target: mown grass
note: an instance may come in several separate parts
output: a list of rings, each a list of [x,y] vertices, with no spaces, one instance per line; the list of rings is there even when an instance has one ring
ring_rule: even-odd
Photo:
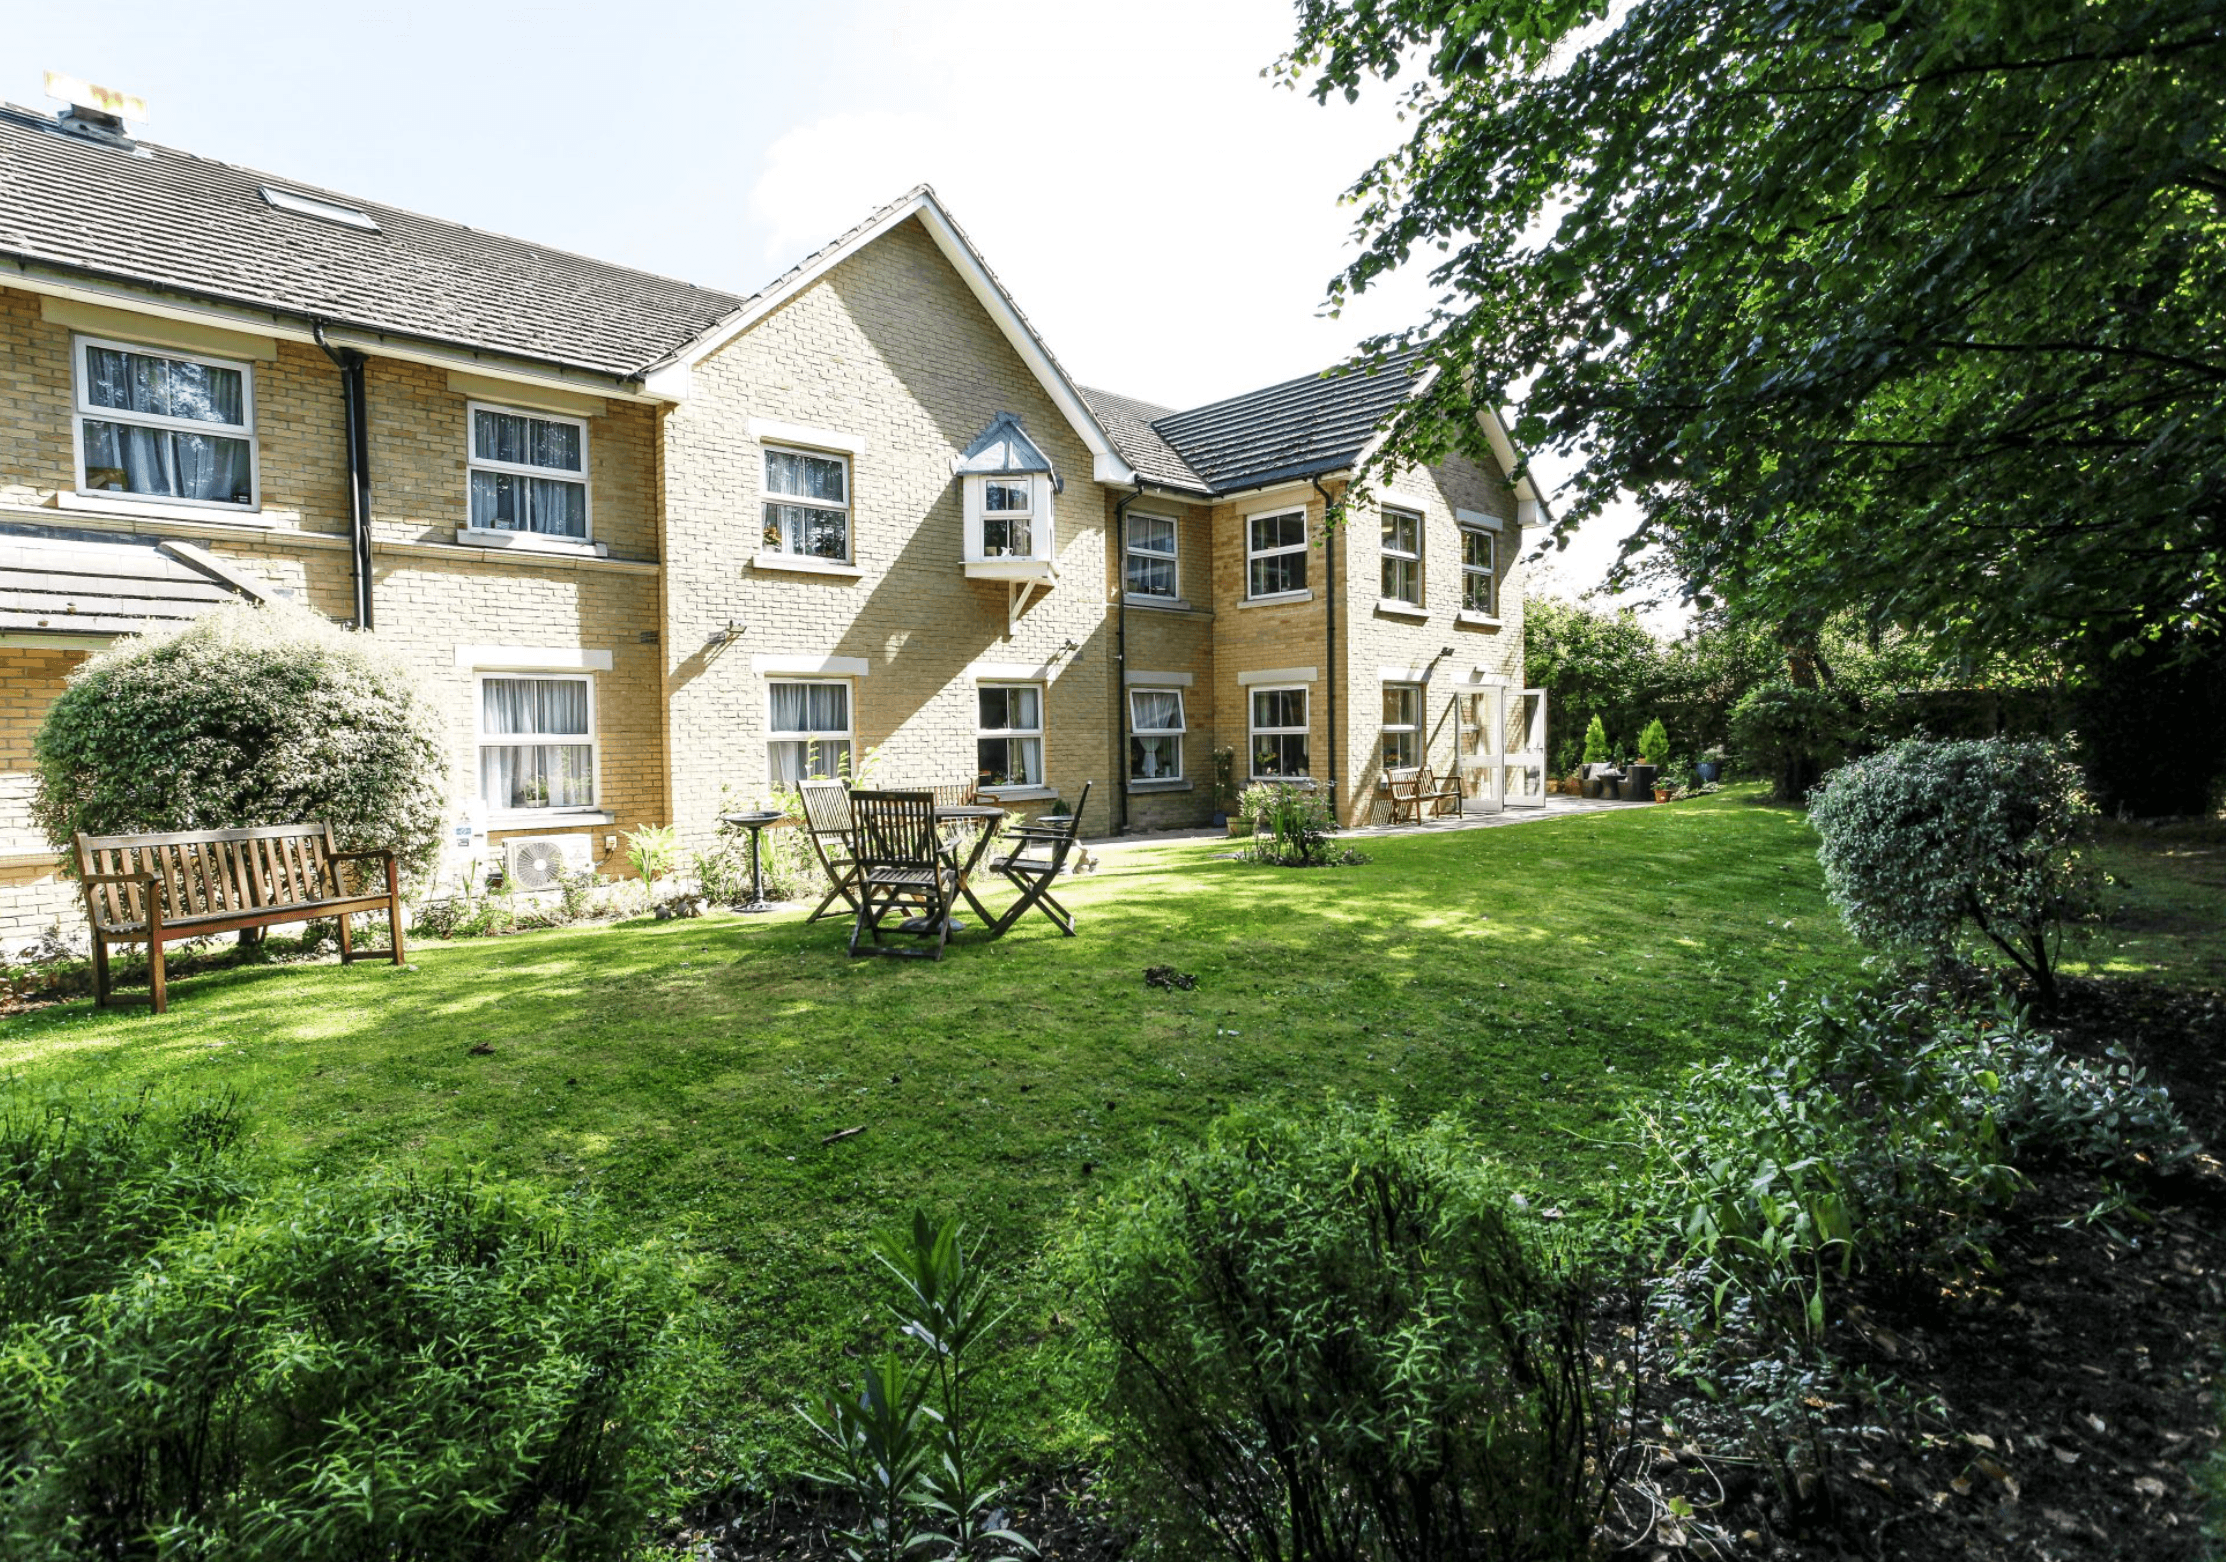
[[[1417,1116],[1453,1112],[1542,1189],[1574,1190],[1615,1157],[1600,1138],[1626,1095],[1668,1084],[1688,1062],[1751,1050],[1761,1039],[1757,1001],[1781,980],[1807,989],[1853,973],[1860,959],[1823,899],[1811,832],[1799,814],[1736,792],[1674,806],[1369,843],[1367,867],[1294,872],[1230,863],[1213,843],[1105,853],[1103,870],[1060,891],[1083,919],[1071,941],[1039,919],[993,945],[961,940],[942,963],[845,960],[840,923],[722,917],[415,946],[413,968],[243,968],[175,982],[170,1014],[97,1012],[82,1001],[0,1024],[0,1067],[44,1082],[230,1087],[247,1096],[269,1141],[323,1170],[464,1164],[594,1194],[640,1229],[679,1234],[698,1249],[728,1353],[704,1407],[708,1467],[776,1474],[793,1466],[793,1400],[838,1370],[869,1316],[865,1237],[917,1206],[962,1213],[1022,1288],[1014,1365],[1057,1307],[1031,1265],[1093,1189],[1136,1168],[1161,1134],[1189,1138],[1230,1104],[1391,1098]],[[1039,1372],[1004,1372],[1027,1454],[1048,1456],[1065,1436]],[[1190,992],[1146,988],[1143,969],[1165,963],[1198,977]]]

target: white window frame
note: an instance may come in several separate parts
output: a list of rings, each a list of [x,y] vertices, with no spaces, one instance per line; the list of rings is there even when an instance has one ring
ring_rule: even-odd
[[[73,416],[71,421],[76,494],[127,504],[184,505],[218,514],[252,514],[260,511],[259,439],[256,434],[256,395],[253,364],[203,353],[143,343],[73,334],[72,341]],[[88,418],[134,426],[244,440],[249,450],[250,503],[246,504],[93,488],[87,483],[84,422]],[[89,401],[90,380],[87,350],[98,348],[234,371],[241,375],[243,424],[229,425],[93,406]]]
[[[855,562],[855,463],[850,452],[773,440],[761,441],[759,467],[758,552],[787,559],[849,564]],[[783,526],[778,546],[770,545],[764,540],[764,507],[773,503],[840,514],[843,519],[844,551],[838,560],[789,548],[788,532]],[[800,455],[838,463],[843,469],[845,500],[840,506],[801,495],[775,493],[770,484],[770,458],[776,454]]]
[[[1148,777],[1136,775],[1134,754],[1127,756],[1128,780],[1132,783],[1176,782],[1185,779],[1184,736],[1187,731],[1187,712],[1184,692],[1180,687],[1161,685],[1138,685],[1127,689],[1129,724],[1128,737],[1132,740],[1138,737],[1172,737],[1173,767],[1170,772]],[[1138,717],[1136,698],[1139,694],[1172,694],[1176,700],[1174,726],[1145,727]]]
[[[1496,617],[1498,610],[1497,532],[1490,527],[1464,522],[1460,527],[1462,538],[1462,592],[1459,611],[1473,615]],[[1471,535],[1484,539],[1491,562],[1489,567],[1479,568],[1468,561],[1468,542]],[[1469,599],[1469,588],[1472,577],[1480,577],[1485,581],[1488,606],[1480,608],[1472,606]]]
[[[1035,738],[1038,778],[1028,781],[1013,781],[984,785],[979,789],[986,793],[1036,790],[1048,787],[1048,769],[1045,743],[1048,713],[1048,683],[1023,679],[979,679],[974,686],[975,737],[978,744],[981,740]],[[981,725],[980,695],[984,690],[1031,688],[1037,693],[1038,725],[1034,728],[988,728]],[[976,768],[979,774],[979,751],[977,746]]]
[[[1180,524],[1176,517],[1149,513],[1129,512],[1124,521],[1122,590],[1128,594],[1153,601],[1172,601],[1181,599]],[[1128,566],[1131,558],[1139,558],[1156,563],[1164,561],[1170,566],[1171,586],[1165,593],[1150,591],[1131,584]],[[1161,523],[1169,528],[1170,548],[1167,552],[1137,548],[1133,541],[1133,527],[1139,520]]]
[[[775,743],[823,743],[841,741],[846,745],[849,758],[848,774],[856,776],[859,764],[856,735],[857,714],[856,707],[857,692],[854,679],[793,676],[767,676],[765,680],[765,730],[766,784],[771,787],[783,785],[775,778],[771,749]],[[845,690],[845,726],[841,732],[776,729],[773,724],[774,685],[804,685],[837,686]]]
[[[968,563],[1046,562],[1056,558],[1054,494],[1051,476],[1042,473],[966,474],[963,480],[964,561]],[[989,554],[986,545],[987,522],[990,515],[1011,516],[1017,512],[988,512],[986,504],[989,485],[1025,488],[1030,496],[1030,509],[1026,512],[1031,552]]]
[[[1387,681],[1381,686],[1387,706],[1381,728],[1384,752],[1383,765],[1386,770],[1408,768],[1421,765],[1425,759],[1422,737],[1425,722],[1426,700],[1426,685],[1408,681]],[[1414,701],[1414,722],[1391,722],[1388,703],[1393,690],[1411,691]],[[1397,733],[1413,737],[1414,757],[1394,760],[1390,752],[1390,738]]]
[[[1266,782],[1310,782],[1312,753],[1311,740],[1311,687],[1304,684],[1265,684],[1246,687],[1247,723],[1247,771],[1251,780]],[[1302,776],[1263,774],[1254,769],[1259,737],[1283,737],[1296,735],[1306,739],[1308,771]],[[1263,694],[1284,694],[1293,692],[1300,694],[1303,700],[1301,725],[1295,726],[1261,727],[1257,725],[1257,699]]]
[[[1295,553],[1303,556],[1309,547],[1306,509],[1302,507],[1274,509],[1244,516],[1245,536],[1245,601],[1270,601],[1296,598],[1311,588],[1311,572],[1302,568],[1302,575],[1308,576],[1300,585],[1266,593],[1256,593],[1252,590],[1254,561],[1283,557]],[[1300,518],[1300,540],[1294,544],[1278,544],[1265,550],[1254,547],[1254,526],[1261,521],[1282,519],[1293,515]]]
[[[1420,607],[1425,603],[1427,590],[1424,575],[1424,516],[1417,511],[1399,506],[1384,506],[1380,512],[1381,528],[1389,528],[1395,519],[1412,522],[1414,545],[1411,551],[1394,547],[1390,539],[1380,535],[1379,588],[1381,600]],[[1385,564],[1393,561],[1410,564],[1413,580],[1413,596],[1404,596],[1382,589],[1382,576]]]
[[[505,667],[475,671],[473,678],[473,793],[490,817],[511,820],[571,818],[604,813],[598,697],[594,674],[574,671]],[[553,736],[567,745],[576,741],[574,735],[488,734],[485,729],[484,685],[489,681],[570,681],[587,685],[587,730],[584,740],[590,751],[591,798],[588,803],[542,808],[516,808],[507,803],[498,804],[485,797],[482,753],[487,746],[518,746],[534,737]]]
[[[592,463],[589,422],[585,419],[539,409],[478,400],[467,400],[465,427],[466,460],[464,529],[471,534],[541,539],[561,543],[583,544],[594,541]],[[576,537],[565,534],[478,526],[472,518],[471,479],[475,471],[525,478],[578,483],[583,491],[583,535]],[[573,426],[579,433],[581,465],[576,479],[560,469],[479,457],[476,448],[477,413],[481,412]]]

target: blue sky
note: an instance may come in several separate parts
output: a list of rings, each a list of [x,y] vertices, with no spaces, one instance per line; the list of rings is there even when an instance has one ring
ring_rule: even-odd
[[[1429,301],[1420,277],[1407,277],[1334,320],[1319,313],[1326,282],[1350,254],[1341,190],[1399,135],[1388,98],[1322,107],[1261,77],[1288,37],[1292,10],[1281,0],[1124,0],[1119,6],[1051,0],[822,0],[819,4],[289,5],[212,0],[188,7],[119,0],[97,5],[0,1],[11,64],[0,68],[0,97],[47,110],[40,73],[49,67],[146,99],[148,139],[233,163],[706,284],[746,292],[913,183],[931,181],[1067,366],[1083,382],[1178,406],[1194,405],[1331,364],[1365,334],[1409,319]],[[1613,535],[1600,528],[1557,567],[1569,587],[1589,587],[1613,551]]]

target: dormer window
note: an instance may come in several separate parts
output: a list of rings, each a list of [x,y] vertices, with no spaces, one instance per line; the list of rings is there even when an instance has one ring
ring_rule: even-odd
[[[962,484],[965,528],[964,557],[971,573],[1012,580],[1039,579],[1048,585],[1056,552],[1053,499],[1061,486],[1050,462],[1013,413],[999,413],[952,464]],[[993,571],[974,571],[976,565],[995,566]],[[1013,573],[1024,564],[1032,567]]]

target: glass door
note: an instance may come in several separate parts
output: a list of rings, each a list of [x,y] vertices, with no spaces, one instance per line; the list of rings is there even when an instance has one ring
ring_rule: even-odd
[[[1503,776],[1506,727],[1505,690],[1499,687],[1470,685],[1461,687],[1455,696],[1460,774],[1464,814],[1495,814],[1504,807]]]
[[[1498,768],[1502,778],[1500,790],[1505,807],[1546,807],[1547,757],[1546,751],[1547,695],[1543,689],[1526,689],[1518,691],[1496,691],[1504,697],[1514,695],[1504,708],[1504,730],[1509,749]]]

